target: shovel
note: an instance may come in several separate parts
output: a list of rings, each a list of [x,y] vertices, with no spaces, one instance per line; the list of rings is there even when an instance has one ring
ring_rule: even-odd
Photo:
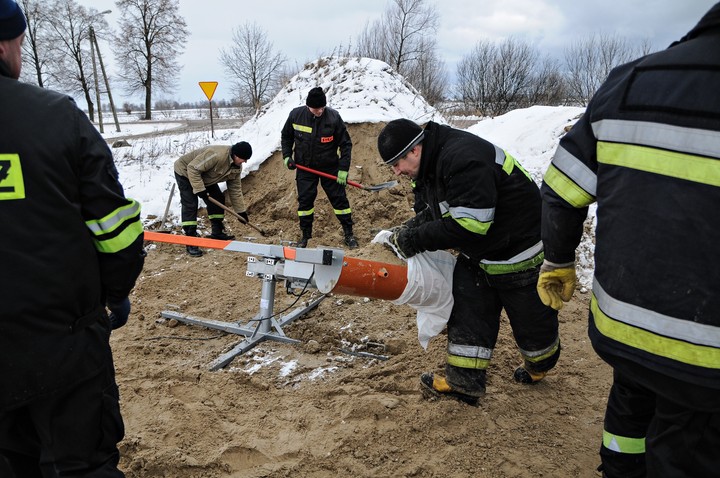
[[[368,191],[378,191],[391,188],[397,185],[399,183],[396,181],[392,181],[369,186],[365,186],[359,183],[347,179],[347,184],[355,187],[361,189]],[[301,170],[305,171],[321,176],[331,179],[337,180],[337,176],[332,175],[324,172],[312,169],[308,167],[297,164],[296,163],[296,167]]]
[[[213,198],[213,197],[208,196],[208,199],[216,205],[232,215],[237,218],[240,222],[249,226],[253,228],[263,236],[267,236],[266,232],[247,221],[241,216],[234,211]]]

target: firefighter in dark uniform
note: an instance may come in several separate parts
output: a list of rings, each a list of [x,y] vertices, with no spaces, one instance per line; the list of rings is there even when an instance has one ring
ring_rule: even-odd
[[[422,196],[426,205],[415,217],[393,231],[390,241],[406,259],[422,251],[454,249],[459,252],[453,278],[454,306],[448,322],[448,354],[444,378],[427,372],[421,376],[421,383],[431,395],[452,397],[475,405],[486,389],[486,372],[498,337],[501,309],[505,308],[524,363],[515,370],[514,377],[517,382],[531,384],[539,382],[557,362],[560,352],[557,312],[540,301],[535,286],[543,256],[540,234],[541,201],[538,187],[528,174],[510,154],[478,136],[432,122],[423,129],[411,120],[400,119],[389,122],[378,136],[378,149],[384,162],[393,168],[395,174],[408,176],[415,181],[415,193]]]
[[[720,264],[720,75],[720,4],[716,4],[685,37],[664,50],[615,68],[591,100],[584,115],[560,143],[544,179],[542,235],[546,257],[537,287],[545,303],[559,309],[575,288],[575,250],[580,241],[589,204],[597,201],[597,216],[594,278],[590,309],[589,334],[594,350],[613,367],[614,378],[607,405],[600,454],[604,477],[708,477],[720,474]]]
[[[117,467],[119,456],[117,445],[124,433],[109,337],[112,329],[124,325],[130,311],[129,294],[144,264],[143,235],[139,203],[125,197],[108,145],[69,96],[18,81],[26,20],[14,0],[0,0],[0,152],[0,219],[3,225],[0,243],[0,476],[11,478],[62,476],[124,477]]]
[[[353,233],[353,223],[350,205],[345,190],[351,159],[352,143],[345,124],[337,111],[327,106],[326,97],[321,87],[310,89],[305,106],[297,107],[291,111],[281,133],[281,145],[285,166],[291,170],[296,169],[295,164],[306,166],[316,170],[336,176],[337,180],[329,179],[297,168],[296,179],[298,198],[298,214],[302,237],[297,243],[297,247],[306,247],[311,236],[314,217],[314,205],[317,194],[317,187],[320,182],[334,210],[336,217],[342,226],[345,245],[352,249],[358,247],[358,243]]]

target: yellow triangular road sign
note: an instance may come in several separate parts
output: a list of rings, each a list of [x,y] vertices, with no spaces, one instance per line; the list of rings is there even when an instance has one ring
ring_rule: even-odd
[[[218,82],[214,81],[210,82],[199,82],[199,85],[202,89],[209,101],[211,101],[215,91],[218,85]]]

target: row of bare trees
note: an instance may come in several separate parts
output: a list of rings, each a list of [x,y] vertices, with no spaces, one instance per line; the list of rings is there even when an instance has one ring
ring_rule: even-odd
[[[151,119],[152,89],[171,89],[175,84],[180,73],[176,60],[183,49],[189,34],[185,21],[178,13],[179,0],[117,0],[115,4],[122,14],[116,34],[112,32],[103,16],[106,12],[102,12],[80,5],[74,0],[18,0],[27,17],[28,27],[23,48],[24,73],[23,79],[35,82],[42,87],[53,87],[84,98],[90,118],[94,120],[95,105],[92,100],[94,88],[90,71],[91,50],[90,37],[92,31],[97,37],[110,41],[116,60],[119,65],[117,78],[127,94],[143,94],[145,98],[145,119]]]
[[[436,38],[440,19],[437,7],[428,0],[388,0],[388,6],[378,19],[368,23],[357,38],[354,50],[347,49],[346,53],[385,61],[414,86],[431,105],[450,99],[462,102],[466,112],[486,116],[495,116],[516,108],[537,104],[585,104],[613,67],[649,51],[648,42],[635,46],[621,37],[608,34],[594,34],[574,43],[565,50],[564,63],[541,54],[536,47],[522,39],[512,37],[500,42],[480,41],[458,63],[453,88],[449,86],[447,70],[438,53]],[[90,117],[94,118],[93,82],[89,81],[90,33],[94,29],[96,36],[110,42],[118,65],[116,77],[127,94],[143,94],[145,101],[145,119],[151,119],[153,91],[171,91],[177,82],[179,71],[177,60],[190,36],[185,21],[179,14],[179,0],[116,0],[115,4],[121,13],[116,34],[111,31],[101,12],[81,6],[74,0],[19,0],[29,21],[25,45],[25,79],[31,76],[38,85],[61,89],[85,99]],[[232,91],[243,104],[251,104],[257,110],[276,94],[293,72],[288,72],[286,57],[275,49],[266,32],[256,23],[248,22],[233,30],[229,46],[220,50],[218,59],[229,77]]]

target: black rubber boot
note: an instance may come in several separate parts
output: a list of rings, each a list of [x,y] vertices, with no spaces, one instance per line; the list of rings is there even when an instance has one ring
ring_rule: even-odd
[[[203,253],[198,246],[193,246],[187,245],[186,250],[187,254],[194,257],[199,257],[203,255]],[[196,226],[185,226],[183,228],[186,236],[193,237],[197,237],[197,230]]]
[[[421,385],[423,394],[427,399],[434,400],[441,398],[449,398],[460,401],[472,406],[478,406],[480,397],[484,396],[484,389],[470,393],[466,391],[461,391],[449,385],[444,377],[435,376],[433,373],[423,373],[420,378]]]
[[[306,228],[301,228],[302,234],[302,235],[301,239],[297,241],[296,246],[296,247],[300,248],[304,248],[307,247],[308,241],[312,236],[312,229],[308,228],[304,227]]]
[[[213,239],[224,240],[231,240],[235,239],[235,236],[224,233],[223,220],[221,219],[211,219],[211,233],[209,237]]]
[[[344,242],[346,246],[350,249],[355,249],[359,247],[358,241],[356,239],[353,233],[352,225],[343,224]]]

